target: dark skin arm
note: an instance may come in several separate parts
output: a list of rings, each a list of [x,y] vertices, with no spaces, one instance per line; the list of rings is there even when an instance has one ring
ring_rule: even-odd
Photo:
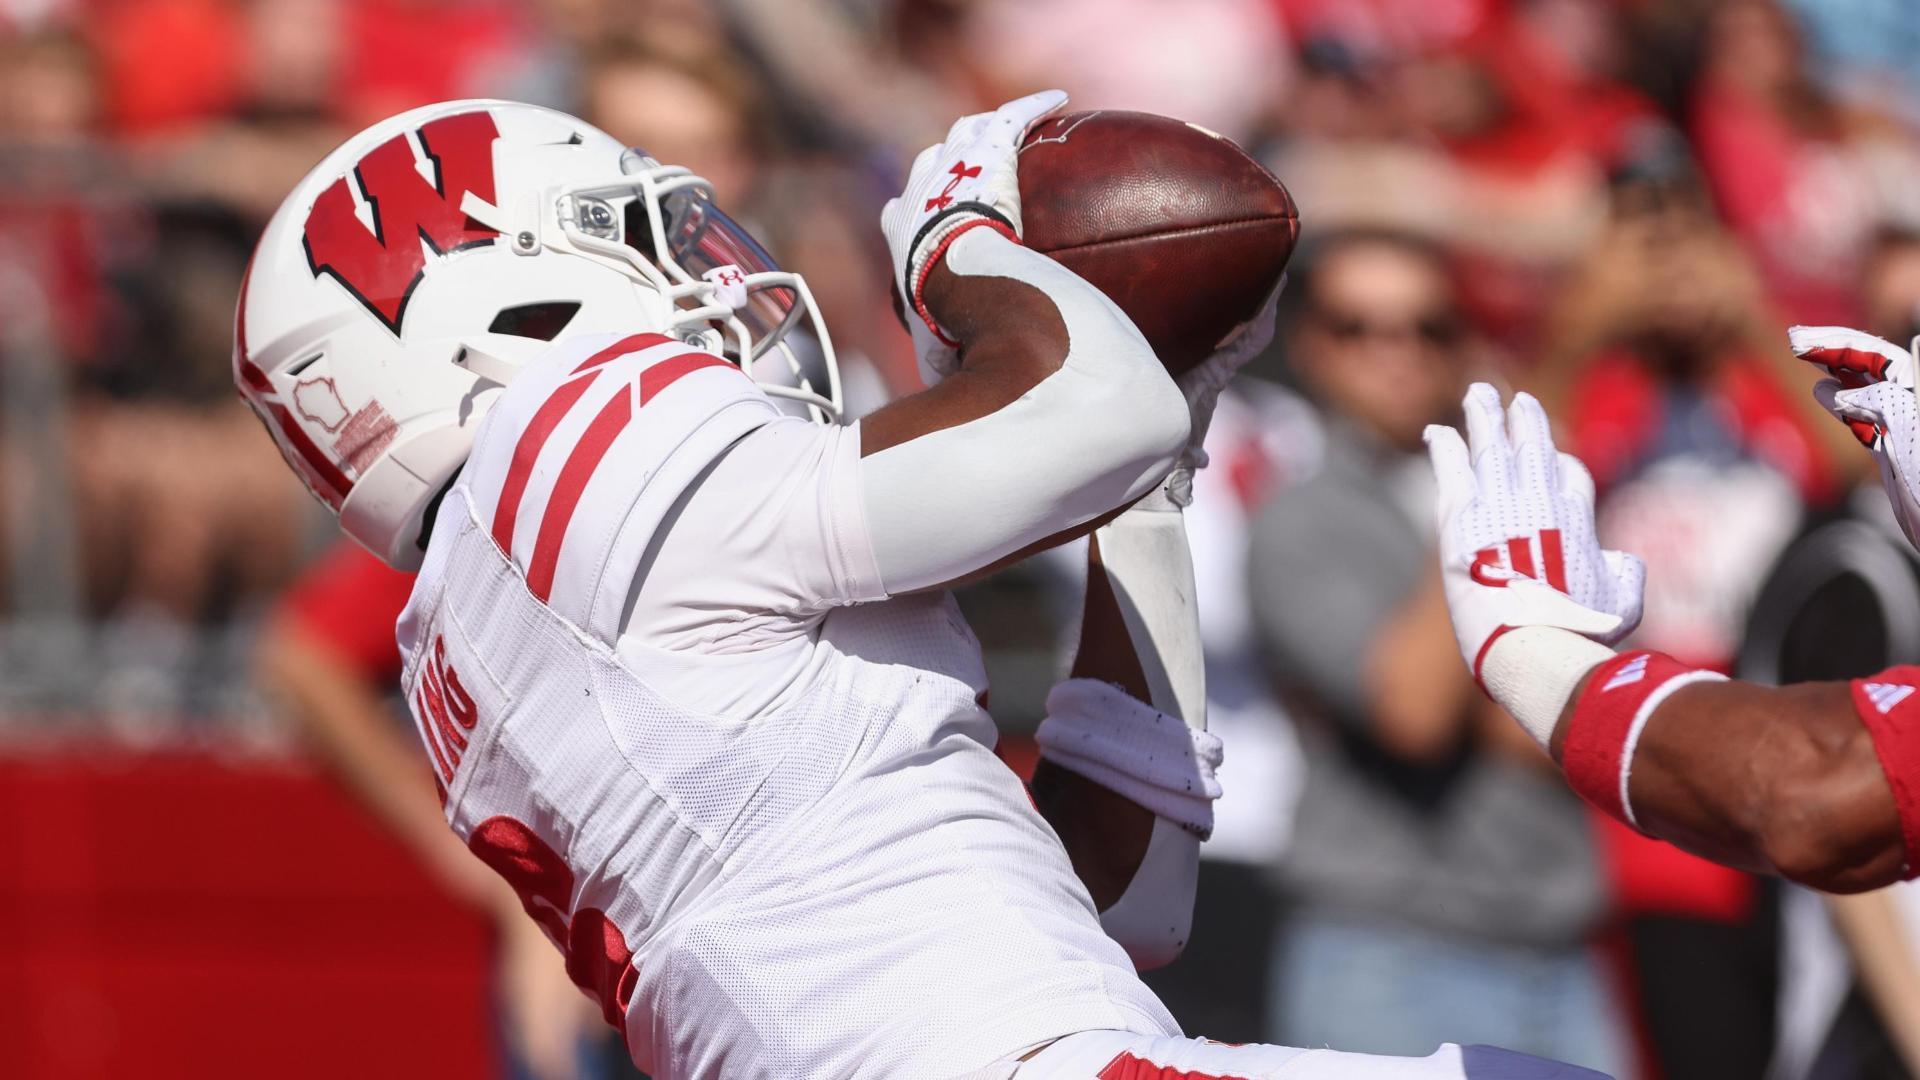
[[[1753,872],[1777,874],[1825,892],[1860,892],[1893,883],[1903,877],[1904,849],[1896,804],[1869,734],[1856,715],[1846,683],[1814,683],[1774,688],[1739,682],[1710,682],[1684,686],[1658,708],[1643,730],[1632,763],[1629,794],[1636,818],[1646,832],[1708,859]],[[1550,749],[1556,762],[1561,761],[1566,726],[1586,684],[1584,678],[1557,724]]]
[[[936,319],[961,345],[961,368],[935,386],[887,405],[861,420],[861,451],[864,457],[932,432],[963,424],[997,411],[1028,392],[1063,365],[1070,346],[1067,329],[1053,301],[1033,287],[1011,279],[955,276],[943,262],[930,273],[921,296]],[[1035,803],[1063,841],[1076,872],[1102,911],[1120,898],[1145,855],[1153,826],[1152,812],[1091,781],[1042,760],[1031,784]],[[1080,648],[1071,674],[1117,683],[1131,695],[1148,701],[1150,692],[1095,547],[1090,545],[1088,592]],[[968,581],[1072,538],[1088,534],[1120,513],[1124,507],[1038,542],[968,576]]]
[[[1036,806],[1062,840],[1077,875],[1088,889],[1097,908],[1103,911],[1119,900],[1146,856],[1155,816],[1144,807],[1086,778],[1042,759],[1035,769],[1030,789]],[[1097,679],[1116,684],[1134,699],[1150,701],[1150,690],[1100,558],[1097,540],[1089,545],[1088,583],[1079,646],[1070,676]]]
[[[1067,328],[1054,302],[1033,286],[1007,278],[955,275],[943,260],[928,276],[921,295],[933,317],[961,344],[961,368],[932,387],[889,403],[861,420],[861,448],[863,458],[938,430],[954,427],[996,412],[1031,390],[1062,366],[1070,349]]]
[[[895,400],[860,420],[863,458],[919,437],[987,416],[1025,395],[1064,364],[1070,345],[1067,329],[1053,301],[1030,285],[1007,278],[963,277],[953,274],[943,261],[929,275],[921,296],[936,319],[961,345],[961,366],[956,372],[926,390]],[[958,579],[936,586],[946,588],[977,580],[1039,552],[1091,533],[1126,509],[1124,505],[1083,524],[1049,536]]]

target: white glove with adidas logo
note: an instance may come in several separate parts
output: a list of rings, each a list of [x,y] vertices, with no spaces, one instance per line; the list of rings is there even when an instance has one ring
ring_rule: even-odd
[[[1463,402],[1468,440],[1450,427],[1428,426],[1425,438],[1439,484],[1437,510],[1444,587],[1462,655],[1478,680],[1489,645],[1506,632],[1524,627],[1556,627],[1610,645],[1630,634],[1641,618],[1645,567],[1635,555],[1601,549],[1594,532],[1594,488],[1590,474],[1574,456],[1556,451],[1545,412],[1530,394],[1515,394],[1510,411],[1502,409],[1499,393],[1487,383],[1474,383]]]

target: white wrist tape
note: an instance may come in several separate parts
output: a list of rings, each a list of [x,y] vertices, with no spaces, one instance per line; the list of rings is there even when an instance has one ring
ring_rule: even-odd
[[[1487,648],[1479,671],[1482,684],[1489,696],[1509,712],[1543,749],[1548,747],[1561,714],[1588,670],[1616,655],[1613,650],[1573,631],[1547,626],[1525,626],[1502,633]]]
[[[1047,698],[1047,716],[1035,735],[1044,759],[1099,784],[1205,839],[1213,827],[1213,802],[1222,794],[1216,773],[1224,755],[1220,739],[1138,700],[1111,684],[1092,679],[1070,679],[1055,686]]]

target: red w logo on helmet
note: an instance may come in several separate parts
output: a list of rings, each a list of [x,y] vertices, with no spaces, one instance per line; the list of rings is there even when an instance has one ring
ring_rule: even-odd
[[[499,233],[471,219],[460,208],[466,192],[490,203],[495,199],[492,144],[499,134],[491,116],[483,111],[438,118],[422,126],[416,134],[435,176],[430,182],[422,173],[404,133],[374,148],[351,171],[370,212],[371,228],[360,218],[345,176],[321,192],[307,218],[303,244],[314,275],[330,274],[397,335],[412,291],[424,275],[427,258],[422,242],[439,254],[493,241]]]

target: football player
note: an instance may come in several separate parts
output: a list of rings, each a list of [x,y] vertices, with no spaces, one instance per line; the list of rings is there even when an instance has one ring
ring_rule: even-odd
[[[1772,688],[1734,681],[1648,650],[1613,650],[1639,620],[1644,570],[1636,556],[1600,548],[1594,536],[1594,484],[1579,460],[1554,448],[1545,413],[1523,392],[1503,411],[1497,390],[1477,383],[1465,398],[1466,440],[1451,428],[1429,427],[1426,440],[1439,478],[1443,576],[1462,655],[1485,690],[1560,764],[1570,785],[1600,808],[1645,833],[1736,868],[1780,875],[1831,893],[1864,891],[1920,875],[1920,667],[1901,665],[1863,679]],[[1828,371],[1815,396],[1873,452],[1902,530],[1914,541],[1920,521],[1920,412],[1914,397],[1914,355],[1871,335],[1836,327],[1794,327],[1789,338],[1796,354]]]
[[[882,222],[930,386],[848,426],[836,423],[832,350],[808,289],[720,211],[705,180],[627,148],[571,116],[508,102],[466,100],[407,112],[350,139],[297,187],[264,232],[236,315],[235,378],[291,465],[358,541],[419,577],[398,627],[405,690],[455,834],[510,883],[642,1067],[658,1077],[1267,1076],[1386,1078],[1595,1075],[1492,1050],[1447,1046],[1425,1059],[1398,1059],[1187,1040],[1134,970],[1175,956],[1187,936],[1198,841],[1209,832],[1221,746],[1202,729],[1200,661],[1180,508],[1214,396],[1271,333],[1270,308],[1177,386],[1123,313],[1070,271],[1021,245],[1016,148],[1027,127],[1065,101],[1047,92],[962,121],[917,160]],[[1072,677],[1051,692],[1032,798],[995,755],[979,648],[943,587],[1063,538],[1094,531],[1085,632]]]

